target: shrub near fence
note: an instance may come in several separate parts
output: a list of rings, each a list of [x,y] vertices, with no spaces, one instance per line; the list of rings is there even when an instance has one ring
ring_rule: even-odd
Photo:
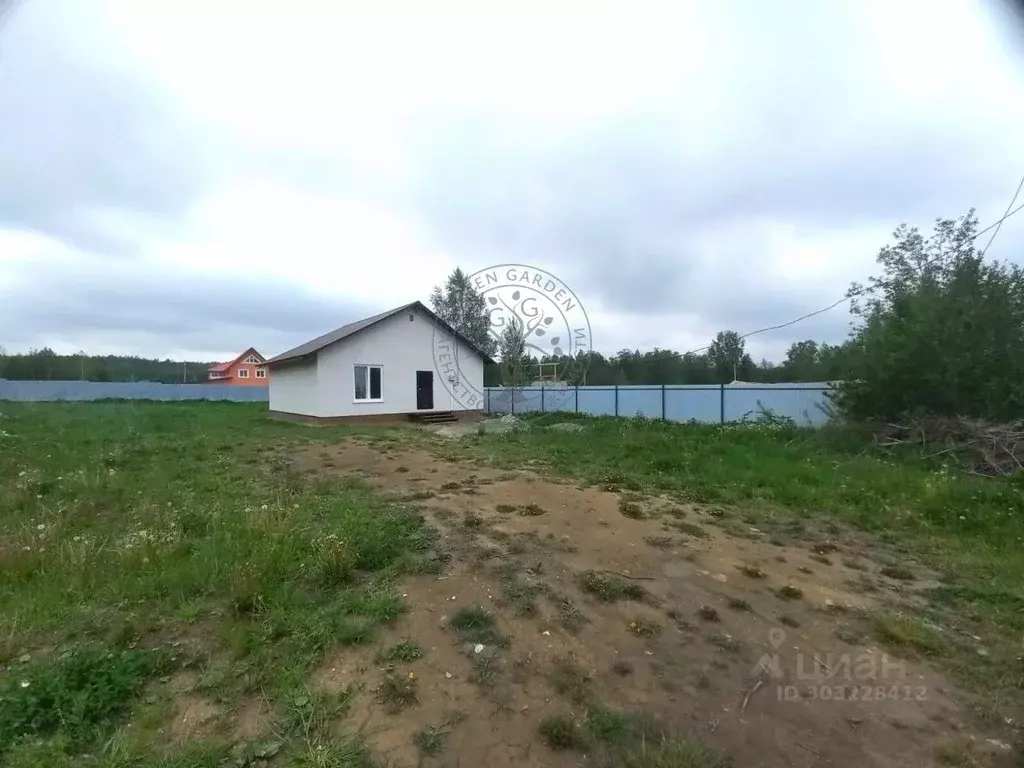
[[[707,423],[724,423],[756,416],[761,408],[792,419],[799,425],[819,426],[828,421],[828,382],[746,385],[668,385],[497,388],[485,388],[485,409],[488,413],[565,412],[630,417],[640,415],[650,418]]]
[[[220,384],[168,384],[156,382],[100,382],[78,381],[17,381],[0,379],[0,401],[42,402],[53,401],[89,401],[111,399],[142,400],[169,400],[173,401],[190,400],[252,402],[268,402],[268,387],[236,387]]]

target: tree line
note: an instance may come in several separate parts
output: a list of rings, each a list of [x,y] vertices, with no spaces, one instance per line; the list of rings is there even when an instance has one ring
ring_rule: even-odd
[[[658,349],[644,351],[624,349],[608,357],[594,351],[581,354],[575,358],[564,356],[539,359],[527,356],[513,357],[511,365],[506,359],[485,371],[487,386],[513,385],[522,386],[537,381],[540,363],[557,363],[558,379],[572,385],[609,386],[613,385],[710,384],[728,383],[734,381],[767,383],[832,381],[843,375],[845,347],[807,340],[791,344],[784,360],[778,363],[763,359],[757,363],[743,351],[742,339],[736,344],[738,333],[731,331],[719,332],[714,345],[705,353],[681,353],[672,350]],[[728,350],[729,345],[741,349],[738,358]]]
[[[21,380],[81,380],[103,382],[151,381],[166,383],[203,383],[207,378],[207,369],[216,363],[203,362],[150,359],[135,356],[108,355],[104,356],[88,355],[83,352],[70,355],[61,355],[48,348],[17,354],[7,354],[0,347],[0,379]]]
[[[457,267],[443,285],[435,287],[431,296],[432,307],[437,315],[459,331],[478,348],[500,362],[485,369],[485,385],[490,386],[524,386],[539,380],[541,363],[555,363],[558,379],[570,385],[608,386],[613,385],[709,384],[729,383],[735,380],[766,383],[831,381],[843,375],[849,344],[835,345],[809,340],[792,343],[782,361],[777,363],[764,359],[756,363],[746,351],[745,342],[737,331],[720,331],[705,352],[686,354],[664,348],[645,351],[624,349],[609,357],[593,350],[573,357],[531,356],[527,351],[525,323],[515,316],[508,318],[497,334],[493,333],[487,304],[483,295],[475,289],[466,273]]]
[[[683,354],[670,350],[623,350],[609,357],[591,351],[575,360],[567,357],[535,359],[527,354],[522,323],[506,322],[497,338],[491,333],[486,304],[460,269],[431,298],[436,312],[500,362],[485,372],[487,385],[523,386],[537,380],[541,362],[557,362],[564,382],[583,385],[708,384],[742,381],[771,383],[827,381],[836,383],[833,399],[840,412],[855,420],[893,421],[908,416],[955,416],[1007,421],[1024,420],[1024,268],[1008,262],[988,260],[976,244],[979,233],[974,209],[957,219],[937,219],[929,237],[904,223],[893,232],[894,242],[881,248],[876,259],[882,273],[864,285],[852,284],[847,294],[854,322],[847,340],[837,345],[807,340],[791,344],[782,362],[754,361],[746,351],[743,338],[735,331],[721,331],[704,352]]]

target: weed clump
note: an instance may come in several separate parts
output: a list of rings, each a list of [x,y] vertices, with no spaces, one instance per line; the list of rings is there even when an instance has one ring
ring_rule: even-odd
[[[713,622],[720,622],[720,617],[718,611],[713,607],[702,603],[698,611],[699,616],[706,621]]]
[[[547,510],[534,503],[523,505],[518,506],[518,514],[522,516],[538,516],[546,514]]]
[[[649,593],[640,585],[629,581],[613,574],[589,570],[580,573],[578,578],[581,587],[584,591],[594,595],[603,602],[615,602],[626,599],[641,602],[649,598]]]
[[[897,580],[904,581],[913,581],[915,578],[914,573],[909,569],[905,567],[897,565],[886,565],[880,569],[879,573],[884,576]]]
[[[672,527],[684,534],[696,538],[706,538],[710,535],[701,526],[685,521],[676,521],[671,523]]]
[[[629,627],[630,633],[638,637],[645,638],[652,637],[660,633],[662,629],[661,625],[655,622],[638,618],[630,622]]]
[[[670,549],[673,543],[673,537],[669,536],[650,535],[643,538],[644,542],[650,546],[660,549]]]
[[[589,620],[574,600],[568,596],[555,594],[549,594],[550,599],[555,608],[560,625],[573,634],[577,633]]]
[[[395,714],[418,703],[417,681],[413,673],[409,673],[407,677],[401,677],[392,672],[385,677],[377,691],[377,700],[383,704],[389,713]]]
[[[551,749],[556,751],[581,750],[586,747],[586,739],[581,729],[573,719],[566,715],[553,715],[544,718],[539,725],[538,730],[543,741]]]
[[[620,512],[625,516],[632,519],[641,519],[645,516],[641,507],[637,502],[624,499],[620,499],[618,506]]]
[[[407,663],[415,661],[423,657],[425,652],[422,646],[414,641],[410,640],[405,640],[391,646],[380,654],[379,659],[385,662],[400,662]]]
[[[48,737],[59,735],[73,752],[84,749],[114,727],[127,713],[146,680],[166,666],[163,652],[130,650],[112,653],[106,648],[88,648],[71,651],[56,659],[31,661],[13,668],[0,678],[0,756],[18,738],[27,736]]]
[[[415,735],[414,740],[419,750],[423,755],[431,757],[439,755],[443,751],[447,738],[453,727],[460,723],[466,716],[461,712],[450,712],[445,715],[440,724],[423,729]]]
[[[496,627],[495,618],[485,609],[477,604],[459,609],[449,620],[449,625],[463,641],[487,645],[503,646],[508,644],[508,640]]]
[[[941,654],[946,646],[944,639],[937,630],[915,618],[899,615],[879,615],[874,617],[874,630],[879,639],[902,651],[929,656]]]
[[[587,702],[591,695],[591,679],[587,671],[570,659],[558,659],[554,665],[550,677],[552,685],[557,693],[568,697],[574,702],[580,704]]]
[[[796,600],[803,597],[803,593],[801,589],[792,585],[785,585],[776,589],[776,594],[780,599],[787,600]]]

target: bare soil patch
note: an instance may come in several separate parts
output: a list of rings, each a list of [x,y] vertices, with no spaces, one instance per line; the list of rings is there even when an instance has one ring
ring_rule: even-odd
[[[439,574],[407,578],[401,586],[409,609],[373,648],[339,648],[315,674],[311,684],[334,692],[357,687],[344,726],[357,728],[375,752],[396,765],[564,766],[587,764],[581,753],[552,751],[537,736],[541,720],[560,713],[581,720],[594,705],[646,712],[684,737],[693,737],[732,757],[738,765],[787,766],[835,765],[888,766],[932,765],[936,755],[963,741],[980,746],[972,758],[982,765],[1010,759],[1007,751],[989,750],[962,704],[966,695],[915,653],[899,654],[880,644],[873,615],[915,611],[923,602],[921,592],[937,584],[933,574],[914,564],[894,564],[878,541],[850,531],[824,532],[801,526],[761,529],[728,510],[684,504],[670,497],[624,496],[522,472],[450,463],[424,450],[391,445],[383,452],[366,440],[353,440],[325,449],[322,445],[291,457],[294,468],[328,478],[357,477],[425,511],[451,557]],[[471,606],[494,618],[487,641],[470,640],[451,625],[456,613]],[[374,694],[390,679],[407,681],[415,697],[397,712]],[[381,662],[381,650],[406,639],[423,647],[423,657],[411,662]]]

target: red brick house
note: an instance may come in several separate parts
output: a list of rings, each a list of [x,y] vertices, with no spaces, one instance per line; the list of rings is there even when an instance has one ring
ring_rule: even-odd
[[[265,365],[266,359],[254,348],[250,348],[231,361],[218,364],[209,368],[207,383],[215,383],[233,386],[269,386],[269,371]]]

